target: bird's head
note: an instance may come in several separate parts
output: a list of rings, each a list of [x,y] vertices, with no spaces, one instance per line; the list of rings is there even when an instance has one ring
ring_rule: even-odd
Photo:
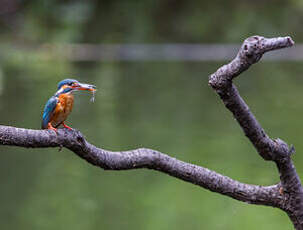
[[[58,83],[58,90],[56,94],[57,95],[66,93],[70,93],[74,91],[83,90],[87,90],[92,92],[96,91],[96,86],[88,84],[82,83],[74,79],[64,79]]]

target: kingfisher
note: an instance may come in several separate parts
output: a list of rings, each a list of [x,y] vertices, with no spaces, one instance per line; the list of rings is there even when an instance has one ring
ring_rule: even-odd
[[[66,79],[59,82],[57,91],[47,102],[44,108],[43,116],[42,121],[42,129],[48,129],[53,130],[57,132],[57,128],[62,124],[66,128],[72,130],[72,128],[66,125],[65,121],[72,110],[74,100],[73,91],[84,90],[90,91],[94,93],[96,90],[96,86],[88,84],[82,83],[74,79]]]

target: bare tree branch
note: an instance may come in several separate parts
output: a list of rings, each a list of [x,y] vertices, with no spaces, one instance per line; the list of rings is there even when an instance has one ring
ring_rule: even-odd
[[[213,74],[209,78],[209,83],[213,88],[217,92],[227,108],[231,111],[246,135],[255,147],[263,159],[273,161],[275,162],[278,168],[284,195],[287,200],[286,204],[283,208],[289,215],[297,229],[303,229],[303,191],[301,183],[290,156],[294,152],[294,148],[289,148],[287,144],[280,139],[273,140],[267,135],[246,104],[239,94],[237,88],[233,85],[232,80],[255,63],[259,61],[263,54],[268,51],[292,46],[294,43],[290,37],[286,37],[272,38],[270,39],[259,36],[252,36],[244,41],[235,59],[228,64],[221,67]]]
[[[238,200],[254,204],[259,204],[277,207],[281,207],[283,203],[283,199],[279,191],[280,185],[267,186],[267,187],[245,184],[239,182],[208,169],[181,161],[152,149],[142,148],[128,151],[118,152],[113,152],[98,148],[86,141],[81,133],[75,130],[71,131],[64,129],[58,129],[58,136],[54,131],[44,130],[34,130],[18,128],[6,126],[0,126],[0,145],[7,145],[35,148],[44,147],[66,147],[88,162],[94,165],[102,168],[106,170],[125,170],[141,168],[153,169],[159,171],[188,182],[198,185],[211,191],[226,195]]]
[[[274,38],[270,39],[258,36],[254,36],[245,40],[234,60],[218,69],[216,72],[209,77],[209,83],[212,87],[219,95],[225,105],[232,113],[253,145],[264,160],[272,161],[276,163],[280,176],[280,184],[269,186],[263,186],[244,184],[205,168],[184,162],[154,150],[144,148],[120,152],[113,152],[98,148],[87,142],[81,133],[75,130],[71,131],[63,129],[59,129],[58,134],[50,130],[34,130],[18,128],[6,126],[0,126],[0,145],[7,145],[36,148],[43,147],[66,147],[88,162],[106,170],[124,170],[142,168],[153,169],[183,180],[200,186],[211,191],[219,193],[247,203],[260,204],[279,208],[285,211],[289,216],[294,225],[297,230],[303,230],[303,190],[300,179],[297,174],[291,158],[294,148],[288,146],[285,142],[280,139],[272,139],[267,135],[246,104],[239,94],[238,90],[233,84],[233,79],[246,70],[253,64],[259,61],[264,53],[273,50],[292,46],[294,43],[290,37]]]

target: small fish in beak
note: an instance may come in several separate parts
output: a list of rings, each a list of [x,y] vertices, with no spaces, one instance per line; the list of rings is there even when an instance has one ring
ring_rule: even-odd
[[[96,90],[95,88],[92,92],[92,96],[90,100],[92,102],[94,102],[95,98],[95,94]]]
[[[94,102],[96,89],[96,86],[88,84],[83,83],[79,83],[74,86],[72,87],[76,90],[87,90],[92,92],[92,99],[91,97],[90,101]]]

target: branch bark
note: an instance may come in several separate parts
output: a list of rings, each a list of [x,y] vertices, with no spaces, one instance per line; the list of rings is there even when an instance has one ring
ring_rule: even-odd
[[[209,78],[209,83],[212,87],[219,95],[225,105],[231,112],[242,128],[245,134],[249,139],[263,159],[275,162],[277,166],[280,176],[282,188],[281,192],[286,200],[285,205],[281,208],[285,210],[291,219],[296,229],[303,229],[303,191],[300,179],[296,171],[293,163],[291,159],[291,155],[294,151],[293,147],[289,148],[287,144],[280,139],[271,139],[266,133],[254,116],[240,95],[236,87],[232,81],[244,71],[248,69],[253,64],[259,61],[264,53],[273,50],[288,47],[295,44],[290,37],[282,37],[269,39],[259,36],[253,36],[246,39],[240,49],[235,59],[228,64],[221,67],[213,74]]]
[[[283,198],[279,192],[280,185],[263,186],[244,184],[208,169],[195,165],[181,161],[155,150],[144,148],[120,152],[113,152],[98,148],[86,141],[80,132],[75,130],[59,129],[57,134],[50,130],[34,130],[18,128],[6,126],[0,126],[0,144],[5,145],[17,146],[30,148],[51,147],[64,147],[69,149],[88,162],[106,170],[125,170],[141,168],[153,169],[188,182],[198,185],[211,191],[219,193],[247,203],[267,205],[268,206],[281,207],[283,204]]]
[[[254,36],[245,40],[238,53],[235,59],[228,64],[221,67],[213,74],[209,78],[209,83],[212,87],[219,95],[225,105],[232,113],[242,128],[244,132],[256,149],[261,157],[266,160],[275,162],[280,175],[280,183],[270,186],[251,185],[242,183],[203,167],[184,162],[174,158],[155,150],[143,148],[128,151],[118,152],[113,152],[98,148],[86,141],[82,134],[79,131],[62,129],[58,130],[58,134],[50,130],[35,130],[18,128],[0,125],[0,145],[7,145],[31,148],[52,147],[65,147],[95,166],[108,170],[127,170],[131,169],[144,168],[156,170],[177,178],[200,186],[211,191],[222,194],[243,202],[270,206],[279,208],[288,214],[296,229],[303,229],[303,189],[291,158],[294,148],[288,146],[285,142],[280,139],[272,139],[268,136],[254,116],[240,95],[236,87],[233,83],[233,79],[239,75],[253,64],[259,61],[265,52],[277,49],[288,47],[294,44],[290,37],[276,38],[269,39],[258,36]]]

